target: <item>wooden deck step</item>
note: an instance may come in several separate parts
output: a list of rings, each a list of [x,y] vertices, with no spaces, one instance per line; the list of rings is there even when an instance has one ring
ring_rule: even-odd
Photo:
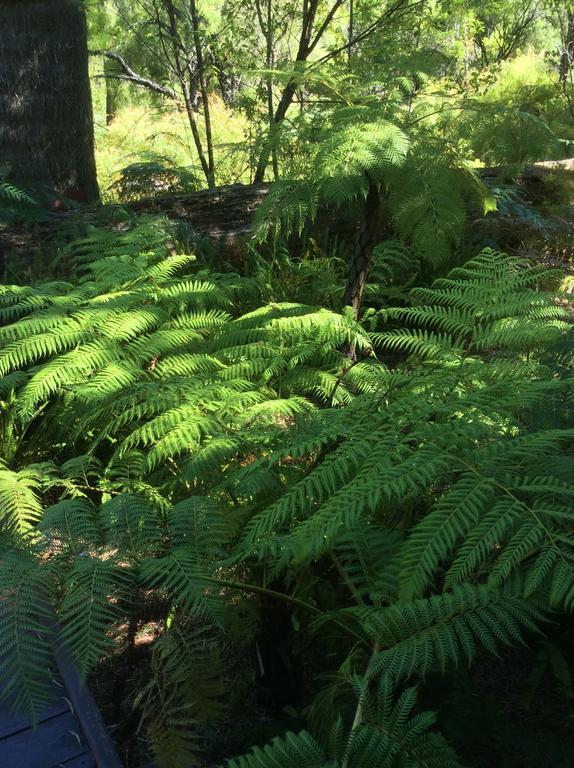
[[[60,768],[60,766],[83,765],[87,768],[96,768],[96,763],[87,746],[75,715],[68,711],[46,720],[34,728],[30,727],[0,739],[0,765],[5,768]]]
[[[61,646],[54,648],[54,665],[57,675],[54,680],[52,700],[33,724],[32,719],[24,715],[16,714],[12,711],[8,702],[0,704],[0,768],[122,768],[98,709],[88,687],[81,682],[75,666],[67,650]]]

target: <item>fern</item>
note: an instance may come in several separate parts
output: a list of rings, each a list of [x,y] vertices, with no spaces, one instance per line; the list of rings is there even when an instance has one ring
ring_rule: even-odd
[[[487,209],[493,205],[492,193],[462,159],[453,151],[445,150],[443,136],[428,133],[429,129],[404,129],[399,114],[394,122],[389,120],[388,109],[366,105],[337,110],[323,128],[319,147],[310,164],[309,181],[280,181],[273,185],[257,213],[255,221],[256,238],[263,241],[273,234],[275,241],[281,232],[286,239],[296,230],[300,235],[306,222],[313,221],[321,207],[355,206],[356,216],[366,216],[374,228],[373,218],[379,219],[381,243],[373,242],[368,245],[380,253],[394,243],[416,263],[436,267],[450,262],[462,243],[468,210],[478,203]],[[367,207],[374,191],[381,202],[376,211],[359,208],[364,200]],[[387,281],[391,282],[396,276],[387,272]]]
[[[0,226],[12,226],[17,223],[33,223],[47,219],[49,215],[48,211],[42,208],[36,198],[31,192],[16,185],[5,179],[6,174],[4,168],[0,168]]]
[[[139,693],[135,703],[142,710],[141,722],[146,728],[158,766],[162,768],[176,768],[183,763],[192,764],[196,762],[205,742],[205,727],[217,724],[224,713],[222,673],[218,644],[208,631],[197,627],[175,624],[157,642],[153,653],[151,679]]]
[[[121,617],[116,601],[127,591],[126,576],[115,561],[80,555],[75,560],[67,575],[67,590],[60,607],[63,628],[62,636],[78,663],[81,674],[85,676],[96,664],[110,647],[110,638],[108,633],[113,623]]]
[[[317,403],[346,403],[364,386],[359,367],[348,379],[341,375],[347,362],[339,347],[347,343],[368,350],[369,341],[359,325],[332,312],[298,304],[276,304],[232,319],[233,302],[227,291],[228,280],[215,277],[200,280],[187,272],[193,261],[187,256],[174,255],[163,261],[153,252],[132,258],[132,239],[126,245],[129,274],[115,274],[116,286],[108,291],[107,276],[100,271],[100,264],[118,258],[114,253],[85,264],[96,273],[78,289],[65,284],[50,284],[31,292],[14,287],[3,292],[11,320],[0,333],[4,343],[0,358],[0,371],[5,388],[16,388],[14,414],[22,428],[28,429],[41,412],[43,420],[56,419],[63,410],[70,415],[69,441],[81,436],[86,450],[95,450],[113,440],[116,448],[108,460],[110,471],[139,449],[150,449],[145,463],[132,479],[142,481],[173,460],[181,465],[183,481],[190,481],[202,463],[203,446],[207,463],[215,445],[228,446],[228,456],[236,456],[250,441],[237,439],[249,427],[293,419]],[[90,251],[97,244],[106,253],[106,236],[75,246]],[[137,245],[149,226],[145,221],[129,235]],[[111,238],[114,250],[121,246]]]
[[[24,534],[31,532],[34,524],[38,522],[42,514],[42,508],[38,496],[38,492],[43,483],[44,475],[40,466],[36,467],[31,466],[18,472],[11,471],[0,464],[0,524],[4,532]]]
[[[330,765],[342,765],[351,768],[365,768],[372,765],[396,768],[434,765],[438,768],[456,768],[460,765],[454,753],[440,735],[430,730],[435,722],[435,714],[428,712],[411,715],[416,703],[416,688],[406,689],[395,703],[392,697],[392,689],[387,679],[382,678],[374,690],[366,690],[365,679],[355,678],[354,682],[361,714],[349,728],[339,719],[333,723],[331,739],[325,749],[308,731],[286,734],[262,747],[255,747],[248,755],[227,761],[226,768],[267,768],[278,765],[289,767],[320,768]]]
[[[2,553],[0,561],[0,666],[5,672],[2,677],[2,698],[18,711],[32,714],[34,720],[40,715],[50,697],[52,660],[51,628],[53,624],[53,615],[49,597],[52,590],[51,575],[39,567],[31,552],[16,549]]]
[[[49,614],[53,604],[61,625],[60,633],[86,676],[117,649],[153,615],[148,665],[131,694],[158,763],[170,768],[204,755],[225,714],[226,652],[239,634],[252,640],[266,600],[281,599],[303,647],[313,647],[318,682],[308,684],[317,697],[300,734],[290,733],[229,762],[229,766],[314,765],[458,766],[457,758],[441,736],[433,732],[434,715],[418,711],[413,684],[419,684],[536,635],[550,611],[567,611],[574,605],[572,514],[571,317],[556,298],[559,275],[488,249],[427,287],[411,288],[396,263],[404,253],[417,266],[422,258],[414,229],[404,236],[411,244],[378,250],[379,268],[401,293],[397,305],[367,311],[362,325],[351,315],[289,301],[253,307],[250,283],[242,299],[240,278],[203,273],[189,257],[155,252],[85,258],[80,285],[54,283],[2,290],[1,360],[6,414],[19,439],[0,475],[0,509],[4,530],[0,560],[0,670],[16,680],[9,691],[20,706],[40,707],[46,696]],[[400,169],[391,155],[382,173],[386,183]],[[116,258],[126,265],[117,285],[111,278]]]
[[[406,603],[398,603],[381,609],[357,608],[351,613],[369,637],[374,638],[382,649],[373,657],[374,670],[395,680],[407,679],[415,675],[423,675],[435,669],[445,672],[449,667],[465,661],[470,664],[480,646],[495,654],[498,644],[510,644],[523,642],[523,631],[533,632],[543,617],[536,606],[514,594],[485,587],[466,584],[448,593]]]
[[[520,491],[511,479],[519,459],[524,476],[528,476],[527,460],[532,461],[532,477],[539,475],[534,467],[541,450],[559,463],[563,448],[571,438],[570,429],[544,430],[528,437],[524,421],[526,410],[566,397],[565,383],[550,379],[542,366],[535,375],[530,361],[514,369],[512,387],[508,386],[505,357],[540,350],[567,328],[566,316],[554,306],[552,296],[530,290],[529,284],[553,282],[553,275],[521,269],[517,263],[498,254],[485,253],[430,289],[416,289],[412,295],[418,306],[386,312],[383,317],[438,327],[440,336],[405,329],[372,334],[377,344],[411,354],[412,365],[435,366],[422,379],[415,371],[393,390],[394,373],[381,373],[381,390],[358,400],[330,424],[323,415],[317,421],[319,445],[334,443],[317,467],[292,484],[275,503],[252,517],[245,529],[242,547],[259,555],[274,550],[274,536],[280,532],[289,534],[280,540],[284,565],[292,556],[307,562],[327,551],[337,539],[338,531],[352,528],[360,519],[390,519],[396,504],[417,502],[429,507],[429,512],[407,540],[402,580],[404,594],[419,594],[432,584],[439,567],[497,500],[523,504],[523,514],[508,520],[508,530],[497,529],[500,566],[492,571],[491,580],[501,580],[530,556],[532,547],[555,540],[557,524],[567,526],[558,534],[564,547],[569,548],[567,508],[560,512],[556,492],[550,505],[541,488],[539,501],[526,497],[536,489],[536,482]],[[452,572],[466,580],[492,554],[493,538],[465,551],[466,565],[459,558]],[[511,537],[525,517],[538,519],[536,529],[524,528],[525,543],[514,539],[508,553],[504,553],[504,537]],[[283,464],[300,451],[297,445],[287,444],[272,460],[264,459],[267,465]],[[510,320],[515,314],[532,327],[526,337]],[[244,472],[247,476],[258,468],[255,464]],[[477,356],[488,346],[488,357]],[[442,497],[435,489],[447,486]]]

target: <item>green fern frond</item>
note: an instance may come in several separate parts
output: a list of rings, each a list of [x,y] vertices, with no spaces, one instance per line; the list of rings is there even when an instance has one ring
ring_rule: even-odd
[[[454,588],[452,592],[406,603],[399,603],[382,609],[360,608],[352,610],[367,635],[377,640],[382,648],[373,661],[375,670],[398,680],[427,673],[434,669],[444,670],[464,660],[470,664],[480,646],[495,654],[499,644],[510,645],[523,642],[523,633],[538,631],[537,626],[544,617],[535,605],[511,593],[482,586],[466,585]]]
[[[35,720],[45,708],[50,696],[52,672],[52,631],[54,616],[49,600],[53,589],[52,575],[48,569],[41,567],[31,553],[23,550],[11,549],[0,554],[0,670],[2,677],[1,698],[17,711],[31,714]]]
[[[205,576],[203,559],[205,554],[194,545],[190,545],[186,542],[186,546],[175,548],[166,556],[142,561],[140,567],[140,578],[142,582],[152,587],[160,589],[188,615],[202,618],[214,624],[218,624],[221,607],[221,597],[215,592],[212,584]]]
[[[403,538],[399,532],[378,524],[362,521],[343,530],[335,542],[334,549],[335,561],[355,596],[361,601],[368,598],[371,603],[378,605],[382,603],[391,602],[395,600],[400,563],[399,554]]]
[[[89,501],[83,498],[63,499],[55,504],[46,508],[38,526],[39,530],[47,537],[52,545],[61,551],[79,554],[92,546],[100,544],[102,540],[102,532],[97,519],[96,507]]]
[[[309,732],[303,731],[297,734],[290,732],[276,738],[263,747],[253,747],[250,753],[244,756],[229,760],[225,764],[225,768],[271,768],[279,765],[283,768],[326,768],[326,756],[322,748]]]
[[[42,486],[45,477],[40,466],[36,467],[31,466],[18,472],[11,471],[0,464],[0,525],[6,530],[20,534],[30,533],[34,524],[42,517],[42,507],[38,493]]]
[[[159,514],[153,506],[142,499],[123,492],[101,506],[98,516],[98,521],[105,535],[107,544],[126,556],[140,557],[147,553],[156,551],[160,544],[164,532]]]
[[[79,555],[66,576],[66,591],[60,606],[60,614],[62,625],[62,637],[72,652],[82,676],[86,676],[108,651],[112,643],[109,633],[112,626],[122,616],[118,603],[127,593],[129,581],[128,573],[112,559],[105,560],[95,557]]]

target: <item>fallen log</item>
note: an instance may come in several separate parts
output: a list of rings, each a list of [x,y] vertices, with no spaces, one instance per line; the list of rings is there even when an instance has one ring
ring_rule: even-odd
[[[251,233],[254,215],[257,209],[269,191],[271,184],[244,185],[236,184],[210,190],[170,195],[162,195],[126,204],[127,208],[136,212],[152,212],[163,213],[169,217],[187,222],[197,232],[220,241],[232,242]],[[526,186],[533,180],[542,179],[552,173],[574,173],[574,159],[540,162],[523,167],[517,180]],[[512,178],[516,176],[516,168],[509,166],[479,168],[480,175],[485,179],[498,178]],[[339,226],[334,216],[326,216],[338,232]],[[324,222],[325,212],[322,217]]]
[[[524,166],[521,170],[518,176],[518,181],[528,180],[530,178],[542,178],[550,174],[557,173],[567,173],[574,172],[574,158],[567,158],[569,159],[542,161],[530,165]],[[515,177],[516,173],[516,168],[512,166],[497,166],[493,167],[485,167],[480,169],[480,174],[483,178],[496,177]]]
[[[255,212],[269,191],[271,184],[243,185],[242,183],[188,193],[166,194],[151,198],[142,199],[124,206],[137,213],[163,213],[169,217],[186,222],[197,232],[217,240],[234,240],[250,233]]]
[[[187,223],[195,232],[208,238],[218,245],[222,251],[235,252],[251,234],[255,212],[269,191],[271,184],[236,184],[186,193],[165,194],[121,204],[127,209],[136,213],[162,213],[171,219]],[[0,269],[3,255],[30,252],[42,242],[50,241],[50,232],[54,232],[69,214],[62,212],[52,214],[50,218],[34,231],[23,231],[21,227],[13,226],[0,231]],[[549,174],[574,173],[574,158],[564,160],[540,162],[523,167],[517,179],[534,198],[539,198],[542,191],[540,184]],[[337,215],[326,209],[320,211],[314,226],[315,231],[327,231],[335,235],[350,236],[354,229],[348,217]],[[502,180],[516,177],[516,168],[509,166],[480,168],[480,174],[485,180],[498,178]]]

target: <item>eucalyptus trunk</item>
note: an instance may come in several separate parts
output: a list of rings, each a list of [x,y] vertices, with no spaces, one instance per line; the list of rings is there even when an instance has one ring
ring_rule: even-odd
[[[7,178],[17,184],[41,184],[80,200],[90,201],[99,198],[94,156],[92,107],[88,68],[87,31],[83,4],[78,0],[0,0],[0,163]]]

